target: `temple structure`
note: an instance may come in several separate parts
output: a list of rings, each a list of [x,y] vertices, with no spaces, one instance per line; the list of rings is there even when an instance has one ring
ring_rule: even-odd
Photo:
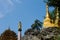
[[[60,27],[60,22],[59,15],[58,6],[56,10],[56,16],[55,14],[56,18],[55,16],[55,21],[50,17],[52,17],[49,12],[49,8],[47,3],[46,5],[46,15],[44,20],[43,25],[44,28],[53,27]]]

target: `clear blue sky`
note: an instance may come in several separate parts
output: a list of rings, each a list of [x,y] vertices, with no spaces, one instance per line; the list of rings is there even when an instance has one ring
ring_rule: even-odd
[[[38,19],[43,22],[44,17],[46,12],[45,3],[44,4],[43,0],[0,0],[0,35],[3,31],[4,33],[4,30],[8,29],[10,25],[10,29],[17,33],[18,33],[18,22],[21,21],[22,23],[22,36],[26,30],[31,27],[31,26],[34,22],[35,19]]]

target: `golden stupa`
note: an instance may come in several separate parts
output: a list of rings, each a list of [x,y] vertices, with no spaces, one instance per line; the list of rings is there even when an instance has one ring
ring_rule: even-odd
[[[46,15],[44,20],[43,25],[44,28],[53,27],[60,27],[60,22],[59,15],[58,8],[57,6],[56,15],[55,22],[53,19],[52,20],[49,12],[49,8],[47,3],[46,5]]]

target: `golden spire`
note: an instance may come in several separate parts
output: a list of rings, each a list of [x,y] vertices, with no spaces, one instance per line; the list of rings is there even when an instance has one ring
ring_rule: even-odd
[[[59,19],[59,17],[58,6],[57,8],[56,19]]]
[[[52,25],[52,21],[50,17],[49,10],[48,11],[49,7],[48,9],[48,4],[46,4],[46,18],[44,20],[43,27],[46,28],[54,26]]]
[[[46,18],[50,17],[49,12],[48,4],[46,2]]]
[[[21,31],[22,30],[22,26],[21,21],[19,21],[18,26],[18,30]]]
[[[56,15],[55,26],[57,26],[58,27],[59,15],[58,7],[57,6],[57,11]]]

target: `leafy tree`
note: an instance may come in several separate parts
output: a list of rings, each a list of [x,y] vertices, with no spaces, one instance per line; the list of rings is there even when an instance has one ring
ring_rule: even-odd
[[[60,0],[44,0],[44,2],[47,2],[49,6],[52,6],[57,7],[55,6],[60,7]]]
[[[51,11],[53,12],[50,12],[51,19],[55,20],[52,22],[55,22],[56,16],[56,9],[55,9],[53,10]]]
[[[14,32],[9,29],[7,30],[5,30],[1,35],[1,40],[17,40],[17,36],[15,32]]]
[[[32,29],[35,29],[40,30],[42,27],[42,22],[40,22],[37,18],[34,23],[34,24],[31,25]]]

